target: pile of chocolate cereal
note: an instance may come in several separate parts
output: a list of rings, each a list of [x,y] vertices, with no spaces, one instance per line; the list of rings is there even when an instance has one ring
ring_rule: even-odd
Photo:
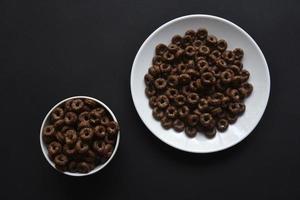
[[[195,137],[198,131],[209,137],[213,137],[216,133],[216,129],[223,133],[228,128],[229,124],[235,123],[240,115],[245,111],[246,107],[243,101],[252,93],[253,87],[248,81],[250,74],[243,66],[242,60],[244,55],[243,49],[239,48],[232,50],[227,50],[227,42],[222,39],[218,39],[213,35],[209,35],[207,29],[201,28],[196,31],[192,30],[187,30],[184,36],[178,35],[173,36],[171,42],[168,46],[164,44],[157,44],[155,51],[155,56],[153,57],[152,64],[144,78],[146,86],[145,92],[149,100],[149,104],[153,111],[153,117],[161,122],[161,125],[166,129],[172,128],[178,132],[185,131],[186,135],[190,137]]]
[[[107,161],[113,153],[119,131],[119,125],[110,115],[104,107],[94,100],[86,98],[78,98],[69,100],[55,108],[48,118],[48,123],[43,130],[43,140],[47,147],[49,158],[54,162],[57,169],[74,173],[87,173],[92,170],[97,166]]]

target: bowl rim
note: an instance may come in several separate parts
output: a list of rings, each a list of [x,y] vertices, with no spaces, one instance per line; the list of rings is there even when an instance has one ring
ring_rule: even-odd
[[[190,14],[192,15],[187,15],[175,18],[165,23],[160,26],[150,34],[142,44],[139,49],[134,59],[131,70],[130,78],[130,82],[131,96],[136,110],[140,118],[148,129],[152,132],[153,135],[164,143],[176,149],[187,152],[192,153],[212,153],[221,151],[229,148],[234,146],[244,140],[249,134],[253,132],[253,131],[260,121],[266,109],[269,100],[271,87],[270,72],[265,57],[260,48],[253,38],[244,30],[239,26],[232,22],[226,19],[217,16],[205,14]],[[236,141],[229,145],[218,149],[210,150],[189,150],[178,147],[174,145],[167,141],[161,139],[158,135],[154,133],[151,128],[142,117],[142,113],[137,108],[137,103],[135,100],[133,92],[134,78],[133,74],[136,68],[136,63],[138,59],[141,55],[141,51],[152,38],[155,35],[167,26],[177,22],[178,21],[189,19],[190,18],[208,18],[223,22],[232,26],[238,30],[247,37],[257,50],[262,59],[265,66],[266,66],[267,78],[268,89],[267,94],[267,98],[261,114],[258,119],[257,123],[252,127],[248,133],[241,137]]]
[[[63,103],[69,100],[79,98],[94,100],[106,109],[112,117],[114,121],[118,122],[114,114],[106,104],[105,104],[101,101],[95,98],[88,96],[74,96],[63,99],[52,107],[46,115],[43,120],[40,130],[40,136],[39,134],[40,140],[40,145],[44,156],[50,165],[57,171],[63,174],[70,176],[79,177],[91,175],[101,170],[107,165],[108,165],[116,153],[117,150],[119,145],[120,135],[120,130],[119,130],[114,150],[112,154],[108,160],[103,164],[96,167],[94,169],[87,173],[78,173],[66,172],[58,170],[50,159],[48,155],[48,151],[46,146],[44,142],[43,141],[42,136],[43,130],[49,117],[53,110]]]

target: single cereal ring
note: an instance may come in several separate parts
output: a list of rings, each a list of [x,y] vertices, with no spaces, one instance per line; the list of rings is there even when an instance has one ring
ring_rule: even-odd
[[[213,118],[211,114],[209,113],[203,113],[200,117],[200,121],[201,125],[203,125],[205,127],[209,127],[213,121]]]
[[[157,103],[158,107],[162,109],[166,108],[169,104],[169,100],[167,96],[165,95],[161,95],[157,97]]]
[[[112,155],[113,151],[114,148],[112,144],[106,144],[104,148],[104,157],[108,158]]]
[[[218,41],[216,36],[212,35],[208,35],[206,39],[206,43],[210,46],[216,46]]]
[[[200,46],[204,44],[203,43],[201,40],[195,40],[193,43],[194,48],[199,49]]]
[[[86,99],[88,98],[84,99],[83,100],[85,105],[86,105],[90,108],[94,108],[99,105],[98,102],[95,101],[91,99]]]
[[[188,116],[188,115],[190,111],[188,107],[189,106],[183,106],[179,108],[178,111],[179,117],[184,118],[187,116]]]
[[[221,74],[222,71],[216,66],[215,66],[211,68],[211,71],[216,78],[219,78]]]
[[[65,120],[65,124],[70,125],[72,125],[76,123],[77,119],[77,114],[76,114],[73,112],[67,112],[65,115],[64,122]]]
[[[239,102],[240,110],[239,109],[239,114],[241,114],[245,112],[246,108],[245,104],[241,102]]]
[[[65,138],[64,134],[60,131],[56,132],[55,136],[56,140],[57,140],[61,143],[63,143],[61,144],[65,143]]]
[[[81,173],[88,173],[90,170],[91,172],[90,165],[86,162],[81,162],[77,164],[77,171]]]
[[[236,60],[232,63],[235,65],[239,67],[241,71],[243,68],[243,64],[240,60]]]
[[[219,41],[218,39],[217,45],[217,49],[221,51],[222,52],[226,50],[227,48],[227,42],[225,40],[221,39]]]
[[[187,123],[191,126],[196,126],[198,124],[199,120],[199,116],[195,114],[191,114],[187,116]]]
[[[179,77],[179,83],[183,85],[186,84],[188,84],[191,80],[191,79],[190,75],[186,74],[180,74]]]
[[[216,66],[220,68],[222,70],[228,69],[227,68],[227,63],[222,59],[218,59],[216,62]]]
[[[55,134],[55,127],[52,125],[48,125],[44,127],[43,132],[43,136],[48,137],[46,138],[53,137]]]
[[[240,48],[236,48],[233,50],[234,56],[235,54],[235,59],[240,60],[242,59],[244,55],[244,51]]]
[[[170,74],[172,69],[171,65],[169,64],[164,63],[160,65],[160,69],[163,74],[166,75]]]
[[[153,108],[157,106],[157,99],[156,98],[158,97],[155,96],[153,96],[149,98],[149,105],[152,109]]]
[[[198,73],[195,69],[191,68],[187,70],[186,69],[186,74],[190,75],[190,76],[192,79],[195,78],[199,77],[199,71]]]
[[[232,51],[226,50],[227,51],[223,52],[222,57],[224,58],[227,63],[233,63],[234,59],[235,59],[235,55]]]
[[[81,111],[84,105],[84,102],[80,99],[74,99],[71,104],[71,107],[73,111],[77,112]]]
[[[176,132],[182,132],[184,130],[185,126],[183,122],[181,120],[177,119],[173,122],[173,127]]]
[[[90,118],[89,113],[90,112],[85,111],[85,112],[80,113],[79,117],[78,117],[80,122],[85,121],[89,121],[89,116]]]
[[[86,128],[91,127],[90,121],[80,121],[78,125],[77,126],[77,127],[79,130],[83,128]],[[96,121],[92,121],[93,124],[96,124]]]
[[[188,126],[186,127],[185,128],[185,132],[188,137],[192,138],[196,136],[197,132],[197,128]]]
[[[156,94],[156,90],[152,87],[146,87],[145,89],[145,93],[147,97],[150,97],[155,95]]]
[[[159,77],[161,73],[159,65],[163,63],[161,63],[157,66],[155,65],[151,66],[148,70],[148,73],[154,77],[155,79],[155,77]]]
[[[181,93],[186,96],[192,92],[190,87],[188,86],[190,85],[186,85],[181,88]]]
[[[156,107],[154,108],[153,109],[152,114],[155,119],[158,120],[162,119],[164,116],[164,112],[163,111],[158,108],[160,107]]]
[[[200,40],[205,40],[208,34],[208,31],[206,29],[202,28],[198,29],[196,33],[196,37]]]
[[[56,156],[55,155],[54,162],[55,164],[59,166],[65,166],[67,164],[68,160],[67,156],[63,155],[65,154],[60,154]]]
[[[105,126],[107,126],[110,121],[110,120],[107,116],[103,116],[100,120],[100,123]]]
[[[250,75],[249,71],[248,71],[244,69],[240,71],[240,74],[242,78],[242,82],[245,82],[249,79]]]
[[[75,155],[76,151],[75,145],[74,147],[67,144],[66,143],[63,147],[63,152],[67,155],[71,156]]]
[[[176,118],[177,114],[177,109],[173,106],[169,106],[166,110],[166,115],[167,117],[172,119]]]
[[[208,102],[205,98],[201,98],[199,101],[198,106],[199,111],[203,112],[204,111],[208,108]]]
[[[119,130],[119,126],[117,122],[113,121],[110,121],[107,126],[107,131],[109,135],[113,137],[116,136]]]
[[[151,85],[153,83],[154,79],[154,78],[151,74],[147,73],[144,77],[144,81],[147,86]]]
[[[178,94],[178,90],[173,88],[168,88],[166,92],[167,93],[165,93],[168,98],[168,99],[173,100],[175,99]]]
[[[169,84],[172,88],[173,87],[177,86],[179,81],[178,80],[178,76],[176,75],[170,75],[167,80],[168,86]]]
[[[252,84],[251,84],[247,82],[246,82],[242,84],[241,87],[242,88],[246,90],[246,97],[250,96],[253,90],[253,88]]]
[[[159,90],[161,90],[165,89],[167,85],[167,81],[166,80],[162,78],[159,78],[155,80],[154,83],[155,87]]]
[[[111,137],[110,135],[106,135],[104,139],[105,143],[108,144],[114,144],[115,142],[115,137]]]
[[[156,55],[163,55],[167,50],[168,49],[166,45],[165,44],[161,44],[161,43],[157,45],[155,49]]]
[[[205,45],[203,45],[199,47],[199,54],[203,56],[209,55],[210,52],[210,48]]]
[[[105,142],[100,140],[101,141],[94,141],[93,146],[93,148],[96,152],[97,153],[102,156],[104,153],[105,146]]]
[[[69,131],[68,129],[65,133],[65,140],[66,144],[71,145],[76,143],[77,141],[77,134],[75,130],[71,129]]]
[[[232,124],[236,122],[238,117],[237,115],[231,113],[227,113],[226,116],[226,118],[230,124]]]
[[[87,141],[87,142],[91,140],[92,140],[93,136],[94,136],[94,132],[92,128],[83,128],[82,130],[81,128],[79,135],[82,140],[83,141]]]
[[[193,40],[196,36],[196,32],[193,30],[188,30],[185,32],[186,33],[184,34],[190,36]]]
[[[176,35],[172,37],[171,41],[172,43],[178,45],[176,46],[181,46],[182,41],[182,37],[180,35]]]
[[[185,47],[191,45],[192,45],[193,40],[191,36],[187,35],[185,35],[182,39],[182,45]]]
[[[176,96],[175,99],[175,103],[179,106],[183,106],[184,105],[186,101],[186,97],[183,95],[180,94]]]
[[[222,93],[218,92],[217,92],[213,94],[212,93],[211,97],[208,102],[209,105],[217,106],[221,105],[222,101],[222,100],[224,96]]]
[[[194,47],[192,46],[187,46],[185,49],[185,55],[188,57],[193,57],[196,53],[196,51]]]
[[[54,141],[50,143],[47,148],[48,150],[49,156],[52,157],[52,158],[60,153],[61,153],[62,149],[62,147],[60,143],[55,141]]]
[[[199,89],[198,86],[197,81],[191,81],[189,85],[190,91],[195,92]]]
[[[71,99],[69,100],[68,100],[64,103],[64,107],[66,111],[71,111],[72,110],[71,105],[71,104],[73,100]]]
[[[163,63],[164,60],[162,56],[157,55],[153,57],[152,62],[153,65],[157,65],[158,66]]]
[[[225,84],[227,84],[231,82],[232,80],[232,73],[231,73],[227,70],[223,72],[222,72],[220,77],[222,82]]]
[[[229,66],[229,70],[230,68],[234,73],[234,75],[240,75],[240,68],[237,66],[233,64],[234,65]]]
[[[56,108],[55,108],[51,114],[52,120],[55,121],[56,121],[63,118],[64,116],[64,110],[62,108],[58,107]]]
[[[231,91],[230,89],[229,96],[234,102],[239,102],[241,99],[239,91],[236,89],[232,89]]]
[[[172,53],[176,53],[180,48],[175,44],[172,44],[172,43],[168,45],[167,50]]]
[[[187,96],[187,101],[190,105],[194,105],[198,103],[200,98],[198,94],[196,93],[189,93]]]
[[[163,58],[168,62],[172,62],[175,58],[175,55],[168,51],[163,54]],[[160,64],[162,64],[161,62]]]
[[[161,120],[161,123],[162,127],[168,130],[168,129],[172,128],[173,122],[173,120],[167,117],[163,117]]]
[[[65,123],[66,122],[62,119],[58,119],[60,120],[55,121],[54,126],[56,129],[60,129],[62,126],[63,128],[63,126]]]
[[[204,85],[211,85],[215,84],[216,80],[216,79],[212,73],[210,72],[206,72],[201,75],[201,80]]]
[[[96,136],[97,137],[101,139],[105,138],[106,134],[106,128],[104,127],[105,126],[99,125],[94,128],[94,132]]]
[[[204,132],[205,136],[209,138],[213,138],[216,134],[216,128],[212,128],[208,129],[205,129]]]
[[[71,161],[68,165],[68,170],[73,173],[77,172],[77,163],[75,161]]]
[[[177,65],[177,70],[179,74],[184,74],[188,67],[186,67],[188,66],[183,63],[181,63]]]
[[[77,152],[81,154],[85,153],[89,150],[89,146],[81,141],[82,140],[78,140],[76,143],[75,147]]]
[[[231,113],[236,115],[237,114],[239,113],[241,108],[240,109],[240,104],[235,102],[236,103],[229,103],[228,108],[228,109]]]

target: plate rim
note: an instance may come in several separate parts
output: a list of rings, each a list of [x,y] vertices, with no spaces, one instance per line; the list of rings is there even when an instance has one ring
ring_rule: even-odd
[[[175,18],[163,24],[153,31],[144,41],[138,50],[133,62],[130,75],[130,89],[131,95],[135,109],[139,117],[151,133],[157,138],[164,143],[178,150],[191,153],[202,153],[200,154],[208,153],[212,153],[222,151],[230,148],[236,145],[241,142],[252,133],[257,126],[261,120],[264,114],[267,107],[269,101],[271,88],[271,84],[270,73],[268,65],[264,55],[262,51],[258,45],[255,41],[244,29],[232,22],[226,19],[217,16],[205,14],[190,14],[192,15],[187,15]],[[263,60],[264,65],[266,66],[268,87],[266,103],[265,104],[261,116],[259,116],[257,123],[252,127],[248,133],[238,139],[238,140],[227,146],[217,149],[205,151],[191,150],[184,149],[171,144],[167,141],[163,140],[156,134],[152,130],[144,120],[141,116],[141,112],[137,108],[137,104],[134,98],[133,91],[133,79],[134,70],[136,65],[137,59],[140,55],[141,51],[148,42],[155,34],[163,29],[167,26],[181,20],[184,20],[189,18],[193,18],[195,17],[206,18],[210,18],[216,20],[221,21],[230,25],[234,27],[244,34],[254,45],[258,51]]]

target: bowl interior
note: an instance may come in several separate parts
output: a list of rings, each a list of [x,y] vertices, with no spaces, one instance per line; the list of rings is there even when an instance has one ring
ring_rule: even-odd
[[[131,73],[131,92],[135,107],[141,119],[154,135],[164,142],[180,150],[197,153],[204,153],[218,151],[230,147],[244,139],[255,127],[261,118],[267,105],[270,89],[270,79],[268,67],[264,56],[256,43],[246,32],[236,25],[224,19],[218,17],[207,15],[190,15],[175,19],[161,26],[148,37],[139,50],[134,61]],[[249,81],[253,85],[254,90],[251,96],[245,100],[246,107],[246,111],[238,120],[235,124],[229,126],[226,132],[217,134],[213,139],[206,138],[203,134],[199,134],[193,139],[188,138],[184,133],[176,133],[173,129],[169,130],[163,129],[158,121],[152,117],[152,110],[149,106],[145,91],[144,76],[147,72],[153,58],[155,46],[160,43],[169,44],[172,37],[176,34],[184,35],[185,31],[191,29],[196,30],[201,27],[206,28],[210,34],[214,35],[219,39],[225,39],[228,44],[228,49],[233,49],[239,47],[243,49],[245,54],[243,61],[244,67],[251,73]]]
[[[48,156],[48,151],[46,146],[44,142],[43,143],[42,134],[43,128],[47,125],[49,121],[49,117],[53,110],[57,107],[61,105],[65,102],[71,99],[81,98],[86,99],[90,99],[95,101],[105,108],[112,117],[114,121],[118,122],[115,116],[111,110],[102,102],[97,99],[91,97],[85,96],[75,96],[63,100],[55,105],[47,114],[43,121],[40,132],[40,143],[42,150],[43,153],[46,159],[51,166],[57,170],[55,167],[54,163],[50,159]],[[85,176],[93,174],[98,171],[104,168],[111,160],[114,156],[117,150],[119,144],[120,136],[120,130],[118,133],[116,142],[114,150],[112,154],[108,160],[103,164],[96,166],[94,169],[87,173],[77,173],[65,172],[59,171],[62,172],[64,174],[72,176]]]

